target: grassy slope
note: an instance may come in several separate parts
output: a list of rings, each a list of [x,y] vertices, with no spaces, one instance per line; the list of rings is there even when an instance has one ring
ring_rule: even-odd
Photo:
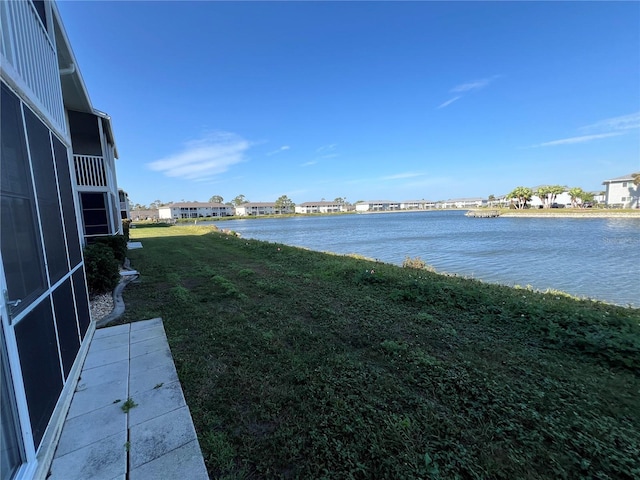
[[[640,314],[636,310],[513,289],[382,264],[227,236],[198,226],[132,229],[132,239],[143,241],[144,249],[129,253],[134,267],[142,272],[141,282],[126,287],[126,322],[162,316],[211,478],[640,478]]]

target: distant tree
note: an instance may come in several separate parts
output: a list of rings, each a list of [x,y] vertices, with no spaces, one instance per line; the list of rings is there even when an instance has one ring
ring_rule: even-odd
[[[336,197],[333,202],[337,204],[341,204],[342,205],[347,203],[346,200],[346,196],[345,198],[341,197]]]
[[[585,208],[587,204],[591,203],[591,205],[594,201],[594,194],[589,192],[583,192],[583,194],[581,198],[582,199],[581,208]]]
[[[557,196],[565,191],[564,187],[560,185],[554,185],[550,186],[544,186],[539,188],[535,193],[543,202],[544,208],[550,208],[555,201]]]
[[[571,199],[571,203],[573,208],[576,208],[578,205],[578,200],[582,200],[586,192],[584,192],[582,188],[578,187],[574,187],[568,190],[568,192]]]
[[[516,200],[516,203],[512,203],[516,209],[522,209],[526,208],[528,200],[529,202],[533,195],[533,191],[527,187],[519,186],[509,193],[506,198]]]
[[[150,203],[149,208],[152,209],[157,209],[161,206],[163,205],[162,201],[158,199]]]
[[[209,199],[209,203],[223,203],[224,201],[223,197],[219,195],[214,195]]]
[[[292,211],[296,204],[285,195],[282,195],[276,200],[275,205],[276,210],[282,213],[286,213]]]
[[[488,201],[491,202],[495,201],[495,196],[492,194],[491,193],[488,197]]]
[[[237,196],[232,200],[233,205],[236,206],[236,207],[249,202],[243,194],[241,194]]]

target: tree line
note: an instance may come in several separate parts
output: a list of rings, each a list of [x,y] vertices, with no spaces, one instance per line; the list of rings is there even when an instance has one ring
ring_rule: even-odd
[[[225,202],[223,197],[219,195],[214,195],[208,199],[208,203],[217,203],[237,207],[250,202],[244,194],[240,194],[229,201]],[[152,202],[147,206],[143,204],[136,203],[132,205],[132,210],[140,210],[157,209],[161,207],[173,204],[173,201],[167,202],[157,199]],[[294,208],[296,204],[286,195],[281,195],[275,202],[275,207],[280,210],[290,210]],[[350,205],[350,204],[346,199],[346,197],[337,197],[332,201],[337,204]],[[182,199],[181,203],[189,203]],[[323,197],[321,201],[326,201]]]
[[[559,185],[553,185],[549,186],[544,186],[540,187],[535,191],[529,187],[519,186],[506,195],[506,199],[514,200],[513,204],[516,209],[524,209],[531,200],[534,195],[538,196],[543,203],[543,208],[551,208],[555,202],[557,196],[567,191],[571,200],[572,207],[583,207],[594,201],[594,195],[589,192],[585,192],[581,187],[574,187],[567,190],[566,187]]]

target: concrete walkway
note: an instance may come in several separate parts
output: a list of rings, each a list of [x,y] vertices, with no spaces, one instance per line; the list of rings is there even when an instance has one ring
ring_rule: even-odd
[[[65,422],[51,467],[49,480],[99,480],[186,479],[192,480],[209,479],[189,410],[186,404],[168,345],[161,318],[96,330]]]

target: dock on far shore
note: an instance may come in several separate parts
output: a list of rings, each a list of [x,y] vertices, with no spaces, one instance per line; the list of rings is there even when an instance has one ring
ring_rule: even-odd
[[[464,215],[468,217],[479,218],[492,218],[499,217],[501,213],[497,210],[470,210]]]

